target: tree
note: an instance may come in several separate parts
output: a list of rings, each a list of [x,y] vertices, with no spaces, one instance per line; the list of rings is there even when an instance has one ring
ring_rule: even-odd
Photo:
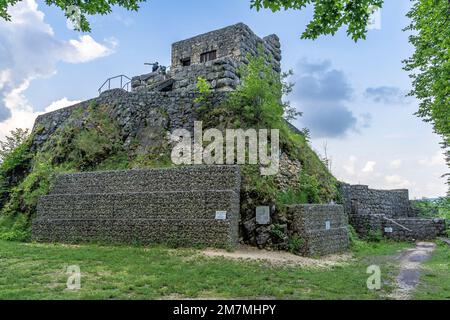
[[[404,30],[413,32],[409,37],[410,43],[415,47],[415,51],[409,59],[404,60],[404,70],[412,72],[411,76],[413,87],[409,95],[417,98],[420,102],[417,115],[433,125],[434,131],[443,137],[443,146],[445,150],[447,162],[450,166],[450,47],[450,0],[414,0],[414,4],[407,15],[411,20],[410,25]]]
[[[0,163],[13,151],[23,143],[28,138],[29,134],[29,130],[27,129],[24,130],[20,128],[17,128],[17,129],[10,131],[10,135],[5,137],[3,141],[0,141]]]
[[[60,8],[65,13],[66,17],[75,22],[74,26],[76,30],[87,32],[90,31],[90,27],[86,17],[86,15],[91,15],[98,14],[105,15],[111,13],[112,9],[111,6],[119,6],[128,10],[137,11],[139,8],[139,3],[147,1],[145,0],[91,0],[87,1],[77,0],[45,0],[45,3],[50,6],[54,5]],[[22,0],[2,0],[0,3],[0,17],[8,21],[11,18],[7,11],[8,7],[12,6]]]
[[[370,15],[374,8],[381,8],[384,0],[250,0],[252,8],[260,9],[265,8],[275,11],[291,9],[300,10],[309,5],[314,5],[314,16],[301,38],[314,39],[321,35],[328,34],[334,35],[337,30],[344,25],[348,25],[347,34],[356,41],[365,38]],[[82,31],[90,31],[90,27],[85,15],[90,15],[99,14],[103,15],[108,14],[112,11],[111,7],[115,5],[123,7],[129,10],[138,11],[140,2],[144,2],[147,0],[93,0],[89,1],[73,0],[44,0],[48,6],[54,5],[60,8],[69,19],[73,19],[73,14],[78,13],[76,29]],[[7,11],[8,7],[17,3],[22,0],[4,0],[0,2],[0,17],[10,21],[10,17]]]
[[[251,7],[259,10],[263,8],[272,10],[273,12],[290,9],[301,10],[308,5],[312,5],[314,8],[313,20],[308,23],[306,30],[302,34],[302,39],[315,39],[322,35],[332,34],[333,36],[343,25],[347,25],[347,35],[351,37],[354,41],[365,38],[369,23],[370,16],[375,9],[382,7],[384,0],[251,0]]]

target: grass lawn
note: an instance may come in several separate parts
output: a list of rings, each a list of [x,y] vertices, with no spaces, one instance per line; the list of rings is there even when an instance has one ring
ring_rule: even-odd
[[[367,244],[359,242],[353,250],[354,258],[340,265],[326,268],[308,268],[296,266],[271,266],[263,262],[239,261],[216,257],[206,257],[199,254],[198,250],[190,249],[171,249],[163,247],[131,247],[90,245],[71,246],[56,244],[23,243],[0,241],[0,299],[150,299],[183,298],[264,298],[299,299],[380,299],[393,290],[391,284],[396,274],[396,264],[392,260],[392,256],[412,244],[385,242]],[[368,290],[366,286],[367,277],[366,268],[374,263],[381,267],[383,287],[378,291]],[[81,270],[81,289],[75,291],[66,289],[67,276],[66,271],[68,265],[79,265]],[[440,255],[449,257],[449,252],[440,248]]]
[[[420,283],[414,295],[414,299],[443,299],[450,300],[450,247],[447,245],[439,242],[438,245],[431,258],[431,259],[424,263]]]

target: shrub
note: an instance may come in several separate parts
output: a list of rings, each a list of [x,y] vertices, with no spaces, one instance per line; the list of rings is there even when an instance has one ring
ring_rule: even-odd
[[[301,252],[303,245],[304,247],[305,241],[299,235],[295,234],[296,235],[291,236],[289,240],[288,246],[288,250],[292,253],[297,253]]]
[[[6,136],[5,137],[3,141],[0,141],[0,162],[2,162],[14,151],[20,146],[25,143],[29,136],[29,130],[27,129],[16,128],[15,130],[10,131],[10,134]]]

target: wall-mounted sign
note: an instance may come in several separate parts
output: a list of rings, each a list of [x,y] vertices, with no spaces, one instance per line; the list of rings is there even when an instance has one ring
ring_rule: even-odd
[[[215,219],[218,220],[226,220],[227,218],[227,211],[216,211],[215,214]]]
[[[330,221],[326,221],[325,224],[325,228],[326,230],[330,230],[331,228],[331,222]]]
[[[384,227],[384,232],[387,233],[392,233],[393,232],[393,228],[391,227],[386,227],[385,229]]]
[[[265,225],[270,223],[270,207],[268,206],[260,206],[256,207],[256,220],[257,224]]]

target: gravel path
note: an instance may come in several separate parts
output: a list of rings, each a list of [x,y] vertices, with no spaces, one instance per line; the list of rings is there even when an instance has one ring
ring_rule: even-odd
[[[436,246],[434,243],[426,242],[418,242],[415,248],[407,249],[402,255],[400,259],[400,272],[397,278],[397,289],[388,297],[399,300],[406,300],[410,298],[411,293],[419,283],[421,264],[430,257]]]

